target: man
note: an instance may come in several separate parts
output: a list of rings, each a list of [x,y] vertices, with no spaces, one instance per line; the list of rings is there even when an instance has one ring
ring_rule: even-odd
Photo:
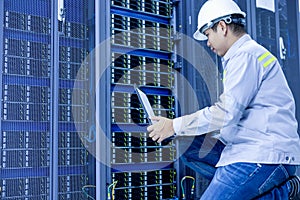
[[[231,0],[208,0],[199,11],[198,20],[198,28],[193,37],[198,40],[207,40],[207,44],[213,52],[222,57],[224,91],[216,104],[198,111],[190,115],[180,117],[173,120],[162,117],[152,117],[157,122],[148,127],[149,135],[154,141],[160,142],[176,133],[177,136],[198,136],[183,156],[183,160],[193,169],[211,180],[210,184],[200,199],[228,199],[241,200],[257,198],[258,199],[292,199],[299,191],[299,179],[295,175],[297,167],[300,163],[300,143],[295,116],[295,103],[293,97],[278,61],[270,52],[253,40],[245,31],[245,13]],[[213,141],[210,135],[203,135],[216,130],[221,130],[213,146],[206,154],[200,153],[206,140]]]

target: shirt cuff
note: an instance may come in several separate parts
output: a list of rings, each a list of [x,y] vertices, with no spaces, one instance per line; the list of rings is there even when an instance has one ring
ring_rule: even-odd
[[[182,122],[182,117],[178,117],[178,118],[173,119],[173,128],[176,134],[179,134],[181,128]]]

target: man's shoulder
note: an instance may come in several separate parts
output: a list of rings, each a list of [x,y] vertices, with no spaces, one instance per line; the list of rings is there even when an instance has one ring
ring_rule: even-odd
[[[241,53],[246,55],[253,56],[255,58],[257,58],[266,52],[268,52],[268,50],[260,44],[255,41],[255,40],[252,39],[247,41],[238,49],[237,53]]]

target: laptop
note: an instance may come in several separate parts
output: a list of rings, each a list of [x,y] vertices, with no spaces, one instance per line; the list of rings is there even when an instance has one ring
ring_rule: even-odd
[[[150,118],[154,116],[155,116],[154,112],[148,99],[148,98],[144,92],[142,91],[135,85],[134,88],[139,99],[142,105],[144,110],[145,110],[148,120],[149,118],[150,123],[154,124],[153,123]]]

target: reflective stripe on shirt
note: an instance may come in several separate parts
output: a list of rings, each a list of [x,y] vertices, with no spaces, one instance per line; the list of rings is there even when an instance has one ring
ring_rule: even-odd
[[[276,57],[275,57],[268,51],[267,51],[258,58],[258,61],[263,63],[263,67],[265,68],[267,67],[273,62],[277,60]]]

